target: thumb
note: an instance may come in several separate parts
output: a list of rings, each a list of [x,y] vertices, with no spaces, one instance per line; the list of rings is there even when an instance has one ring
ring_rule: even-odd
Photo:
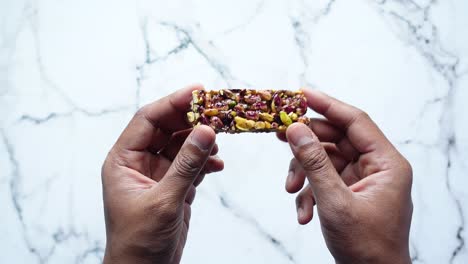
[[[349,190],[333,166],[325,150],[316,136],[309,127],[300,123],[295,123],[288,127],[286,134],[290,146],[295,157],[302,167],[312,188],[316,202],[320,207],[320,203],[328,204],[337,202],[337,198],[350,191]]]
[[[179,152],[173,161],[172,164],[161,181],[159,187],[175,202],[183,202],[188,192],[194,181],[201,171],[210,155],[212,149],[214,145],[216,136],[213,130],[207,126],[196,126],[186,139]]]

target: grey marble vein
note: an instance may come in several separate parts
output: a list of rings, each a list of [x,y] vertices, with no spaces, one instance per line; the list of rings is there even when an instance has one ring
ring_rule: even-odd
[[[410,242],[410,245],[412,249],[412,253],[411,260],[413,264],[416,263],[424,263],[424,262],[421,258],[417,247],[414,242]]]
[[[336,0],[328,0],[328,1],[324,7],[319,13],[319,14],[315,16],[314,21],[316,23],[317,23],[324,17],[328,16],[330,13],[334,4],[336,3]]]
[[[1,130],[0,131],[3,143],[6,147],[7,153],[12,169],[9,184],[11,198],[14,210],[19,222],[21,226],[22,237],[29,252],[35,256],[39,264],[47,263],[48,259],[53,252],[53,250],[45,254],[41,254],[29,238],[26,231],[27,227],[24,217],[23,212],[23,207],[20,200],[22,195],[20,192],[20,187],[22,178],[20,173],[19,164],[14,151],[13,145],[7,136],[5,131]]]
[[[151,47],[151,44],[148,38],[148,18],[144,18],[140,26],[143,38],[145,49],[145,60],[143,63],[136,66],[137,74],[136,80],[137,84],[135,95],[136,99],[135,106],[137,110],[140,106],[140,97],[142,82],[145,77],[145,67],[160,62],[167,60],[170,56],[175,55],[182,51],[187,49],[191,43],[191,39],[185,36],[179,39],[179,44],[164,54],[159,56],[155,54]]]
[[[256,17],[258,17],[261,13],[264,8],[265,4],[265,0],[261,0],[263,1],[260,1],[256,4],[255,8],[250,16],[244,21],[223,31],[221,35],[228,35],[236,31],[244,29],[254,21]]]
[[[412,263],[464,263],[467,257],[466,228],[466,192],[462,184],[466,183],[466,136],[461,134],[465,127],[463,103],[467,95],[463,83],[468,72],[464,45],[468,39],[462,35],[466,18],[457,8],[467,8],[465,1],[396,0],[338,1],[334,0],[244,1],[237,8],[198,2],[172,1],[168,2],[138,1],[136,9],[142,9],[143,13],[134,12],[135,2],[119,1],[109,5],[98,3],[57,2],[30,0],[7,0],[0,10],[0,128],[1,164],[7,168],[0,178],[8,221],[13,227],[4,227],[0,232],[6,235],[0,244],[7,249],[0,256],[0,262],[11,263],[20,255],[32,263],[101,263],[105,248],[102,226],[102,216],[93,216],[94,212],[102,210],[101,204],[89,204],[90,197],[81,197],[79,191],[99,192],[95,175],[100,164],[92,155],[83,160],[85,150],[80,147],[60,165],[46,163],[60,160],[60,156],[46,153],[38,159],[22,147],[37,144],[37,137],[28,137],[29,133],[59,133],[67,130],[65,121],[84,118],[92,123],[80,124],[80,128],[91,128],[97,119],[130,114],[139,108],[148,85],[165,85],[174,81],[158,78],[159,70],[182,58],[187,65],[195,65],[193,75],[181,76],[176,82],[188,82],[200,71],[207,86],[222,84],[231,87],[247,84],[235,71],[241,64],[244,71],[255,72],[261,82],[278,80],[292,86],[303,85],[317,87],[323,82],[332,82],[334,96],[341,97],[375,95],[377,83],[384,94],[399,96],[420,96],[417,105],[406,102],[411,120],[403,123],[400,131],[391,130],[389,137],[403,139],[397,142],[416,168],[424,168],[431,160],[426,176],[435,180],[430,182],[417,178],[414,193],[417,207],[410,244]],[[270,263],[295,263],[312,256],[317,263],[325,263],[331,258],[322,244],[293,248],[295,240],[303,241],[305,236],[320,237],[320,231],[315,229],[284,237],[258,221],[268,219],[269,211],[250,211],[261,203],[254,199],[241,206],[227,196],[232,189],[240,188],[236,182],[229,182],[226,192],[213,190],[217,194],[207,210],[224,210],[231,222],[226,228],[243,226],[257,244],[244,243],[244,237],[233,237],[232,244],[238,245],[233,253],[241,260],[223,259],[227,263],[245,262],[260,263],[267,257]],[[130,98],[117,93],[102,106],[91,108],[86,106],[89,89],[82,91],[71,82],[74,75],[86,66],[87,61],[73,61],[48,47],[63,44],[62,39],[72,36],[77,29],[74,52],[90,57],[99,53],[101,47],[109,48],[102,56],[93,56],[102,66],[119,61],[117,67],[111,67],[116,76],[132,76],[135,87]],[[356,71],[366,70],[371,77],[359,79],[360,90],[349,91],[344,83],[353,79],[329,80],[327,74],[316,78],[315,67],[324,58],[341,59],[335,49],[349,48],[350,52],[360,48],[360,38],[347,43],[323,43],[332,29],[337,38],[350,34],[350,30],[363,34],[367,29],[342,26],[349,18],[358,18],[349,25],[372,28],[372,34],[360,36],[370,52],[379,52],[384,44],[389,54],[353,62]],[[256,37],[254,32],[279,35],[264,51],[274,55],[277,50],[294,56],[286,65],[283,58],[268,60],[269,66],[251,50],[243,51],[244,43]],[[185,253],[195,262],[206,261],[200,252],[205,237],[193,237],[192,247],[187,247]],[[106,77],[97,79],[90,75],[89,84],[92,89],[101,89]],[[42,137],[42,145],[61,149],[61,141]],[[119,42],[115,47],[91,43],[100,33],[108,43]],[[428,203],[425,196],[439,190],[440,203]],[[404,74],[389,80],[389,74],[402,72],[400,67],[414,69],[414,74]],[[379,105],[371,104],[369,110],[383,116],[389,113]],[[135,48],[135,39],[127,37],[137,35],[140,51],[118,52],[125,47]],[[392,59],[392,53],[395,59],[389,68],[369,65]],[[398,122],[391,118],[383,118],[383,126],[393,128]],[[426,90],[408,88],[411,84],[430,85],[432,80],[434,85]],[[239,168],[223,171],[226,177],[238,176]],[[200,224],[197,228],[200,234],[212,231],[210,226]],[[239,158],[234,153],[222,153],[226,161]],[[250,254],[253,245],[258,252],[272,252],[269,256]],[[249,177],[249,184],[274,184]],[[337,68],[333,75],[349,74],[349,69]],[[426,219],[427,211],[439,210],[437,217]],[[56,62],[67,66],[67,71],[55,71]],[[211,253],[214,259],[223,258],[224,250]],[[246,145],[257,144],[256,139],[245,136]],[[86,179],[67,178],[70,174],[87,175]],[[312,51],[324,44],[329,46],[321,53]],[[168,88],[150,92],[162,97]],[[95,153],[104,153],[104,145],[98,144]],[[276,195],[276,189],[264,188],[268,195]],[[31,170],[38,169],[40,176],[28,175]],[[105,61],[108,54],[115,54],[112,61]],[[159,47],[167,47],[167,42],[174,43],[162,52]],[[219,12],[230,12],[225,20]],[[445,221],[436,231],[430,228]],[[109,127],[102,133],[116,133]],[[376,37],[390,41],[387,46]],[[81,141],[69,143],[73,149]],[[89,103],[96,103],[96,98],[90,98]],[[402,82],[410,85],[394,87]],[[422,176],[415,169],[415,178]],[[256,65],[265,65],[264,69],[258,69]],[[49,106],[44,99],[53,101]],[[314,79],[321,81],[315,86]],[[281,221],[282,216],[272,222]]]
[[[18,120],[18,122],[29,122],[33,123],[37,125],[46,123],[53,120],[63,118],[67,118],[72,116],[78,113],[88,117],[101,117],[110,114],[119,113],[131,110],[134,106],[122,106],[120,107],[113,108],[98,110],[100,111],[89,111],[85,109],[81,108],[75,108],[70,111],[61,113],[52,112],[47,115],[43,117],[38,117],[30,115],[22,115]]]
[[[74,108],[80,108],[76,102],[52,79],[47,71],[42,54],[42,47],[40,41],[39,29],[40,25],[38,15],[39,17],[39,8],[36,1],[32,2],[33,13],[28,17],[29,26],[32,32],[33,36],[33,45],[35,52],[36,58],[35,58],[41,81],[50,89],[53,91],[66,102],[66,103]]]
[[[447,158],[446,169],[446,186],[454,202],[459,215],[459,220],[460,222],[456,234],[456,238],[458,242],[456,246],[453,250],[450,259],[450,263],[454,263],[455,260],[460,252],[465,249],[465,239],[463,233],[465,229],[465,216],[462,207],[460,199],[457,197],[452,188],[450,171],[452,167],[453,159],[454,151],[455,153],[457,147],[452,127],[451,136],[447,140],[445,144],[445,154]]]
[[[57,247],[62,244],[62,243],[71,239],[84,239],[89,242],[89,237],[87,233],[81,233],[76,231],[73,226],[69,226],[68,231],[64,231],[60,226],[51,236],[53,243],[46,251],[40,251],[34,244],[34,240],[28,234],[28,225],[24,215],[24,209],[22,201],[27,199],[27,195],[21,192],[21,185],[23,178],[20,170],[20,166],[14,149],[13,144],[7,136],[5,131],[0,129],[1,138],[6,148],[8,157],[12,170],[9,181],[9,186],[11,199],[16,216],[17,217],[21,227],[22,237],[25,244],[28,250],[36,259],[38,263],[43,264],[48,263],[49,260],[53,255]],[[101,254],[102,250],[95,249],[94,251],[89,251],[89,249],[83,253],[90,254]],[[98,241],[94,241],[94,243],[99,243]],[[94,248],[98,248],[98,246],[94,246]]]
[[[77,264],[84,263],[84,262],[89,256],[93,256],[97,259],[98,259],[100,263],[102,263],[105,250],[105,248],[101,245],[99,243],[95,243],[95,244],[91,246],[87,249],[81,254],[77,256],[75,260],[75,264]]]
[[[233,205],[227,198],[226,195],[219,195],[219,200],[220,204],[232,214],[236,217],[249,224],[252,228],[256,230],[258,234],[271,244],[279,253],[284,256],[292,263],[297,263],[292,254],[280,240],[263,228],[259,222],[254,218]]]
[[[210,66],[224,81],[229,88],[231,88],[234,81],[238,81],[232,74],[227,66],[206,51],[204,47],[213,45],[212,41],[205,41],[202,48],[202,44],[199,39],[195,38],[192,31],[174,23],[166,21],[160,21],[159,25],[172,29],[179,37],[179,44],[163,56],[153,57],[151,51],[151,45],[148,40],[147,36],[146,23],[143,23],[142,30],[146,49],[145,51],[146,57],[143,65],[137,65],[137,71],[140,73],[137,77],[137,96],[139,97],[141,86],[141,82],[144,78],[143,72],[144,66],[153,64],[166,59],[170,56],[177,54],[191,46]]]
[[[448,91],[444,96],[435,98],[427,103],[422,110],[423,111],[431,104],[441,103],[443,109],[439,120],[440,128],[440,133],[438,145],[446,158],[446,167],[445,171],[446,179],[446,187],[455,205],[456,210],[458,211],[459,223],[455,237],[458,242],[456,246],[452,251],[450,263],[454,262],[460,252],[465,249],[465,240],[464,236],[465,224],[464,212],[460,200],[453,190],[451,183],[451,169],[456,148],[456,136],[454,126],[455,125],[454,100],[457,94],[459,74],[459,67],[460,59],[454,54],[443,47],[440,40],[437,25],[431,21],[429,14],[431,9],[438,1],[432,0],[425,6],[422,6],[413,1],[397,1],[401,6],[387,8],[386,4],[391,1],[385,1],[377,2],[379,7],[380,12],[386,14],[405,25],[408,36],[407,41],[414,46],[427,61],[433,69],[443,77],[447,81]],[[411,13],[416,18],[404,16],[406,13]],[[431,30],[422,30],[427,28]]]
[[[24,28],[27,23],[27,17],[29,17],[32,11],[29,3],[26,3],[21,9],[21,13],[16,25],[12,31],[8,31],[7,24],[7,20],[5,16],[0,33],[1,34],[0,41],[0,96],[2,97],[8,95],[13,90],[10,86],[10,80],[9,74],[12,72],[10,71],[12,58],[15,53],[17,40],[19,35]]]
[[[298,14],[290,15],[289,19],[294,33],[294,40],[296,45],[298,49],[300,59],[303,64],[303,70],[300,75],[301,85],[309,87],[317,87],[313,84],[308,75],[309,71],[309,60],[308,55],[312,46],[310,40],[310,34],[313,29],[313,27],[320,23],[322,19],[326,17],[331,13],[332,9],[336,2],[336,0],[328,0],[324,6],[319,9],[318,13],[313,13],[313,10],[308,10],[310,9],[307,5],[306,1],[298,1],[301,10]]]
[[[311,82],[309,82],[307,74],[308,73],[309,65],[307,54],[307,50],[309,46],[310,39],[308,33],[304,30],[301,22],[295,17],[290,18],[294,33],[294,39],[299,51],[299,55],[304,66],[301,75],[300,73],[301,84],[308,87],[314,87]]]
[[[224,64],[220,62],[204,50],[199,42],[195,39],[190,30],[181,27],[176,24],[169,22],[164,21],[159,24],[170,28],[188,40],[191,45],[197,52],[199,54],[205,59],[212,69],[216,71],[225,82],[229,88],[232,86],[232,82],[237,79],[231,74],[229,67]]]

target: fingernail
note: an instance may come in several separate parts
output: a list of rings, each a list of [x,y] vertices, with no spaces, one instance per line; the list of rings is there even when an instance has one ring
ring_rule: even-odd
[[[297,215],[298,219],[301,219],[303,217],[304,213],[303,209],[301,208],[303,207],[298,207],[297,210]]]
[[[292,182],[294,177],[295,177],[295,174],[293,170],[290,170],[288,174],[287,179],[288,182]]]
[[[209,149],[210,149],[213,144],[211,137],[207,136],[202,130],[204,129],[199,127],[197,128],[195,128],[192,134],[191,139],[191,143],[195,145],[201,149],[201,150],[205,151]]]
[[[288,141],[293,145],[297,147],[299,147],[310,143],[314,141],[314,139],[312,133],[308,127],[302,124],[294,124],[289,128],[288,135]]]
[[[210,156],[214,159],[212,160],[223,161],[218,155],[213,155],[215,156]]]

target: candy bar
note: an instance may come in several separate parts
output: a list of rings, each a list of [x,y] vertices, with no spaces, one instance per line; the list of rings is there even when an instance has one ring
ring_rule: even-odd
[[[191,104],[191,109],[187,114],[187,118],[190,124],[194,126],[202,124],[210,126],[217,132],[237,133],[244,132],[268,132],[285,131],[288,126],[295,122],[300,122],[305,124],[309,124],[310,120],[304,116],[307,110],[307,103],[306,99],[301,91],[274,90],[226,89],[225,90],[213,91],[197,90],[193,91],[193,100]]]

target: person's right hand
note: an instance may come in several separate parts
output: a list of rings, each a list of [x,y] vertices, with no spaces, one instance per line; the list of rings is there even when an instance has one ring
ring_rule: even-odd
[[[306,178],[309,183],[298,195],[296,201],[299,224],[306,224],[312,220],[314,204],[316,205],[323,233],[327,246],[337,263],[411,263],[409,252],[409,232],[413,209],[411,197],[412,171],[410,164],[388,140],[366,113],[317,91],[303,90],[310,108],[322,115],[327,119],[313,119],[309,127],[300,123],[291,125],[286,132],[286,138],[281,133],[278,137],[288,141],[295,157],[291,162],[290,171],[286,183],[287,192],[294,193],[301,190]]]

